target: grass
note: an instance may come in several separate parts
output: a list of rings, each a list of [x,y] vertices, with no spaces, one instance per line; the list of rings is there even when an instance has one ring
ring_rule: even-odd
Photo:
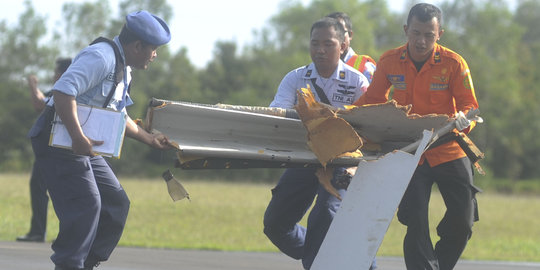
[[[271,184],[235,183],[228,183],[216,181],[192,180],[183,181],[184,185],[191,195],[192,202],[185,200],[173,202],[168,195],[164,181],[160,179],[120,178],[131,200],[131,208],[126,227],[119,245],[182,249],[205,249],[235,251],[278,251],[262,233],[262,220],[265,208],[270,198]],[[473,236],[461,258],[475,260],[534,261],[540,262],[540,220],[537,216],[540,212],[540,195],[520,195],[485,192],[478,195],[480,210],[480,222],[475,223]],[[0,174],[0,241],[13,241],[16,236],[26,233],[29,226],[30,214],[28,183],[28,174]],[[394,218],[377,256],[402,256],[402,239],[406,229]],[[444,205],[438,193],[434,192],[430,208],[431,230],[434,234],[436,224],[443,214]],[[47,240],[51,241],[57,233],[58,223],[50,206]]]

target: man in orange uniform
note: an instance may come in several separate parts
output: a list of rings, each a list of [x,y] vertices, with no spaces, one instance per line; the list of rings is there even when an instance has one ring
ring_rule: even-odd
[[[475,197],[477,190],[473,185],[473,180],[471,163],[464,152],[454,140],[426,151],[414,174],[402,200],[397,214],[400,222],[408,227],[404,242],[404,255],[407,268],[411,270],[434,269],[453,269],[471,236],[473,222],[477,220],[477,209]],[[462,56],[436,43],[445,31],[441,29],[442,15],[440,9],[430,4],[421,3],[411,7],[404,30],[408,40],[407,44],[384,53],[378,62],[372,83],[365,94],[354,105],[382,103],[388,101],[391,85],[394,89],[392,98],[400,105],[412,104],[411,112],[421,115],[433,113],[452,116],[456,115],[456,129],[467,133],[474,125],[463,115],[473,108],[478,108],[469,68]],[[440,238],[434,248],[430,238],[428,219],[428,206],[433,183],[437,183],[446,206],[446,213],[436,229]]]

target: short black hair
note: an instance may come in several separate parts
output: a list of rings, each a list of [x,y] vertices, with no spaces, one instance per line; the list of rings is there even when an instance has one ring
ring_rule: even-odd
[[[56,61],[56,70],[61,74],[65,72],[68,68],[72,62],[72,60],[71,58],[63,57],[62,58],[58,58]]]
[[[128,29],[126,24],[125,23],[118,37],[121,44],[129,44],[136,41],[141,41],[143,45],[150,45],[145,41],[143,40],[132,31],[129,28]]]
[[[326,17],[328,17],[336,19],[339,21],[340,19],[344,21],[345,25],[348,30],[348,31],[352,31],[352,23],[350,18],[346,13],[342,12],[334,12],[332,13],[327,15]]]
[[[119,41],[123,44],[128,44],[140,39],[132,32],[132,31],[127,28],[126,24],[124,24],[119,35]]]
[[[345,39],[345,30],[342,24],[336,19],[329,17],[322,17],[324,18],[318,20],[312,25],[310,33],[310,38],[313,31],[314,29],[319,28],[328,28],[333,27],[336,31],[338,40],[343,43]]]
[[[415,5],[410,9],[407,20],[407,25],[410,25],[412,18],[415,17],[421,22],[426,22],[431,20],[434,18],[436,18],[439,24],[439,28],[442,27],[442,11],[437,7],[431,4],[425,3],[420,3]]]

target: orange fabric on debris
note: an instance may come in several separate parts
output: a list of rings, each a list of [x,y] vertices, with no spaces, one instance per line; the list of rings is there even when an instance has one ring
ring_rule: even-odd
[[[388,101],[391,90],[393,88],[392,98],[400,105],[412,104],[411,113],[425,115],[433,113],[440,114],[446,114],[452,118],[458,110],[466,113],[472,108],[478,108],[478,106],[470,73],[467,63],[461,56],[436,43],[431,57],[418,72],[413,62],[409,57],[407,51],[407,44],[402,46],[384,53],[379,60],[373,79],[366,93],[362,95],[355,105],[384,103]],[[421,164],[425,158],[433,166],[467,156],[455,141],[447,143],[425,152],[420,162]]]

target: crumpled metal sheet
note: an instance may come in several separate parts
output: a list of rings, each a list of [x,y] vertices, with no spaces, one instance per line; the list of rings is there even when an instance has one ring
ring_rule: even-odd
[[[154,99],[149,105],[145,122],[145,128],[150,131],[163,133],[178,145],[179,167],[186,169],[250,168],[261,167],[275,168],[320,166],[319,162],[306,143],[306,131],[299,119],[219,108],[211,105],[188,103]],[[334,160],[336,164],[353,166],[360,160],[346,157]]]
[[[316,156],[310,149],[307,142],[307,132],[301,120],[293,118],[227,109],[222,106],[153,99],[148,108],[145,127],[148,131],[161,132],[178,145],[178,167],[186,169],[256,168],[321,167],[320,163]],[[361,160],[374,160],[387,153],[407,145],[421,138],[423,129],[435,129],[445,124],[448,118],[446,115],[436,115],[423,117],[415,115],[407,115],[407,109],[390,102],[385,104],[365,106],[348,110],[336,110],[336,114],[348,122],[367,143],[362,147],[363,157],[340,156],[329,162],[327,166],[355,166]]]
[[[378,143],[382,144],[396,142],[396,143],[413,142],[421,139],[423,130],[439,129],[446,125],[449,119],[448,115],[440,114],[431,114],[422,116],[415,114],[410,114],[410,107],[397,105],[396,101],[390,100],[389,102],[382,104],[367,105],[346,110],[341,110],[337,112],[339,116],[348,122],[358,133],[362,137],[374,143]]]

